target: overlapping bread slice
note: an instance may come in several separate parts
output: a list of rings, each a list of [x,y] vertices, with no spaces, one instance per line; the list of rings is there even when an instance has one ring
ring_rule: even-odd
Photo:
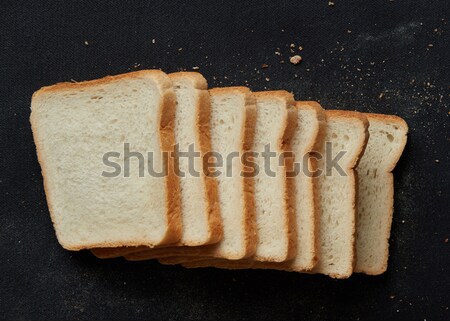
[[[358,177],[357,228],[356,247],[357,257],[355,271],[373,275],[381,274],[386,271],[389,253],[389,238],[393,212],[394,195],[393,174],[391,173],[400,157],[405,146],[407,138],[408,127],[404,120],[396,116],[373,114],[365,114],[368,118],[370,136],[363,156],[357,167]]]
[[[353,270],[355,253],[354,248],[355,218],[355,182],[354,168],[365,145],[367,137],[367,120],[363,114],[345,111],[326,111],[326,128],[318,138],[316,146],[317,150],[313,159],[317,163],[318,175],[314,180],[314,194],[316,210],[316,250],[318,261],[312,272],[326,274],[333,277],[342,278],[350,276]],[[202,267],[211,266],[223,268],[274,268],[268,265],[263,266],[250,262],[231,263],[226,261],[196,260],[198,261],[185,262],[168,259],[161,259],[160,263],[169,264],[181,263],[187,267]],[[337,166],[332,166],[334,160]],[[333,169],[339,166],[340,170]]]
[[[177,160],[179,173],[181,204],[182,235],[180,241],[170,246],[197,246],[219,242],[222,236],[222,227],[219,210],[217,188],[217,183],[214,177],[206,175],[203,169],[203,156],[211,150],[210,135],[210,98],[207,88],[207,81],[200,73],[192,72],[180,72],[168,74],[172,82],[177,102],[174,127],[175,139],[179,153]],[[91,251],[98,257],[103,258],[116,257],[135,252],[149,249],[142,246],[134,247],[105,249],[99,248]]]
[[[335,278],[348,278],[353,272],[355,257],[356,200],[356,185],[355,168],[366,145],[368,137],[368,122],[364,114],[349,111],[332,110],[326,111],[327,121],[327,130],[325,138],[325,143],[322,147],[321,153],[322,157],[318,160],[319,166],[323,171],[317,178],[317,195],[318,219],[316,223],[318,261],[312,272],[325,274]]]
[[[316,210],[314,192],[314,174],[317,169],[317,165],[311,157],[311,152],[315,151],[322,143],[326,128],[326,121],[325,112],[318,103],[310,101],[302,101],[296,102],[297,122],[298,124],[291,142],[291,147],[294,154],[295,167],[294,178],[295,219],[297,239],[296,253],[293,259],[285,262],[275,263],[254,261],[251,268],[268,268],[284,270],[299,271],[311,270],[317,262],[315,239],[316,241],[315,224]]]
[[[111,247],[144,245],[154,246],[178,241],[181,235],[179,191],[178,179],[173,170],[173,158],[162,159],[162,151],[170,151],[174,143],[175,96],[171,81],[164,72],[153,70],[146,70],[79,83],[63,83],[41,89],[34,94],[32,100],[32,111],[30,119],[39,160],[41,166],[49,209],[59,242],[65,249],[74,250],[97,247]],[[139,157],[125,158],[124,143],[129,143],[130,150],[146,155],[148,150],[155,150],[154,169],[159,172],[167,169],[167,175],[157,178],[146,175]],[[126,177],[124,163],[129,160],[129,177]],[[105,166],[114,162],[116,166]]]
[[[191,256],[210,256],[231,259],[240,259],[253,255],[255,248],[254,215],[253,178],[244,174],[252,170],[246,162],[242,162],[242,156],[248,153],[253,142],[256,112],[255,107],[255,99],[252,93],[246,87],[230,87],[210,90],[211,102],[211,116],[210,120],[211,134],[212,156],[209,163],[216,162],[216,168],[210,168],[211,175],[216,176],[218,184],[220,213],[223,225],[223,240],[217,244],[195,247],[176,247],[153,249],[129,254],[125,256],[128,260],[141,260],[164,256],[184,255]]]
[[[255,159],[255,163],[259,169],[255,177],[255,189],[256,227],[258,240],[255,255],[250,258],[238,261],[221,261],[227,264],[235,265],[241,267],[246,267],[253,262],[283,262],[292,258],[296,251],[295,214],[294,210],[295,204],[294,194],[295,190],[294,177],[287,175],[287,171],[292,172],[293,155],[284,155],[284,163],[279,161],[283,159],[282,153],[291,151],[291,141],[296,133],[297,115],[292,94],[284,91],[271,91],[262,93],[255,93],[257,110],[254,142],[252,150],[259,154]],[[162,262],[175,264],[185,261],[195,261],[208,259],[204,257],[188,257],[182,255],[178,257],[166,258]],[[274,153],[269,159],[268,152]]]

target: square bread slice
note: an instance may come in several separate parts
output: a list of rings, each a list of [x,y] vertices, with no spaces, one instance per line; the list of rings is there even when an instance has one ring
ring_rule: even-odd
[[[368,134],[367,130],[368,124],[366,117],[362,114],[355,112],[330,110],[325,112],[326,118],[326,129],[318,139],[313,159],[321,174],[314,179],[314,194],[316,210],[316,251],[318,259],[316,266],[312,269],[312,273],[320,273],[339,278],[346,278],[352,274],[355,254],[354,247],[355,219],[355,181],[354,168],[365,146]],[[254,263],[244,262],[237,264],[225,261],[199,261],[184,262],[183,266],[191,268],[211,266],[231,269],[257,267]],[[338,164],[343,172],[338,172],[331,167],[332,160],[340,154],[344,155],[340,159],[336,158]],[[181,262],[168,258],[159,260],[164,264],[176,264]],[[260,267],[273,267],[265,265]]]
[[[182,156],[177,158],[179,173],[181,204],[182,233],[180,241],[172,246],[199,246],[218,242],[222,237],[222,227],[219,209],[216,178],[205,175],[203,168],[203,156],[211,150],[210,133],[210,98],[207,88],[207,81],[200,73],[192,72],[176,72],[168,75],[172,82],[177,102],[175,117],[175,141]],[[146,251],[147,247],[126,247],[128,248],[92,249],[93,254],[101,258],[109,258],[116,257],[139,251]],[[190,150],[199,154],[190,156],[186,153]]]
[[[364,153],[357,167],[358,189],[357,212],[356,263],[355,272],[360,272],[372,275],[377,275],[386,272],[389,253],[389,239],[392,220],[394,200],[394,184],[392,172],[404,149],[407,139],[408,126],[404,120],[396,116],[373,114],[365,114],[368,118],[370,136]]]
[[[255,136],[252,150],[259,154],[254,160],[259,169],[255,179],[255,187],[254,191],[255,199],[257,239],[256,254],[251,258],[238,262],[230,262],[230,264],[247,265],[252,261],[271,262],[283,262],[292,258],[296,251],[295,214],[295,201],[293,193],[295,192],[294,178],[287,175],[287,171],[293,172],[293,156],[285,154],[285,163],[279,163],[283,153],[292,151],[290,145],[296,131],[297,119],[297,112],[294,106],[293,95],[285,91],[269,91],[265,92],[255,93],[257,114],[256,113]],[[167,258],[166,262],[183,261],[190,259],[182,255],[176,258]],[[269,158],[263,154],[269,151],[274,154]],[[196,257],[191,259],[195,261],[204,258]]]
[[[248,153],[253,142],[255,119],[256,115],[255,100],[252,93],[246,87],[231,87],[227,88],[210,89],[211,105],[211,115],[210,120],[212,152],[217,153],[222,157],[223,165],[218,162],[218,166],[209,170],[216,178],[218,183],[220,213],[223,225],[223,239],[220,243],[198,247],[174,247],[153,249],[129,254],[124,257],[129,260],[143,260],[157,257],[182,255],[191,256],[208,256],[219,257],[236,260],[253,255],[255,248],[253,183],[253,177],[246,177],[241,174],[250,170],[247,164],[241,161],[243,155]],[[215,175],[216,170],[220,171],[220,175]],[[229,162],[230,156],[237,153]],[[215,156],[211,154],[213,162]]]
[[[179,188],[178,179],[173,170],[173,157],[162,157],[162,152],[170,152],[174,144],[175,95],[172,88],[172,83],[166,74],[157,70],[146,70],[80,83],[62,83],[40,89],[33,95],[30,119],[39,162],[41,166],[49,209],[59,243],[66,249],[75,250],[98,247],[135,246],[139,245],[154,246],[178,241],[181,235]],[[167,173],[161,177],[153,177],[145,173],[145,159],[148,152],[153,152],[153,170]],[[130,152],[140,153],[141,157],[125,153],[125,143],[129,144]],[[111,166],[116,170],[111,172]],[[114,160],[115,166],[110,165]]]

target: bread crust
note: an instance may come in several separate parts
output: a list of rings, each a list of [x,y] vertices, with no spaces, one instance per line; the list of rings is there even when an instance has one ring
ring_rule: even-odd
[[[209,245],[186,247],[175,247],[156,249],[151,249],[125,255],[126,259],[132,261],[146,260],[156,258],[178,256],[191,256],[195,257],[208,256],[221,257],[217,250],[217,247],[214,243]],[[252,177],[243,177],[244,194],[243,194],[245,206],[242,225],[245,232],[245,241],[244,252],[237,258],[244,258],[253,255],[256,247],[256,238],[254,217],[255,209],[253,192],[254,180]],[[256,119],[256,115],[255,98],[248,88],[244,87],[229,87],[225,88],[218,88],[210,89],[211,95],[219,95],[240,94],[244,96],[246,109],[244,126],[243,131],[242,151],[248,151],[253,144],[254,132],[254,126]],[[247,171],[250,169],[244,166],[243,171]]]
[[[150,244],[146,241],[142,240],[131,241],[126,244],[122,242],[103,242],[84,245],[75,245],[65,243],[60,231],[54,212],[52,193],[49,187],[49,179],[47,171],[46,158],[39,140],[40,130],[36,120],[36,102],[48,95],[65,91],[91,89],[103,84],[109,84],[126,79],[151,79],[159,90],[162,96],[161,104],[159,107],[160,113],[159,117],[160,121],[160,143],[162,150],[170,150],[174,144],[174,134],[173,125],[175,110],[175,95],[172,89],[171,81],[165,73],[159,70],[144,70],[113,76],[109,76],[99,79],[82,82],[71,83],[67,82],[60,83],[50,86],[43,87],[34,93],[32,97],[30,121],[36,146],[38,160],[40,164],[44,183],[44,188],[51,219],[53,223],[59,243],[66,249],[76,251],[88,248],[104,248],[128,246],[138,246],[143,244],[151,246],[173,242],[179,239],[181,235],[180,206],[178,178],[174,175],[173,171],[168,170],[168,176],[166,180],[166,212],[167,228],[164,236],[159,242]],[[173,160],[169,156],[167,165],[170,169]]]

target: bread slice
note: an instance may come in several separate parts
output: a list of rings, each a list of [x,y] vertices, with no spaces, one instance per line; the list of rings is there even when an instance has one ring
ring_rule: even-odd
[[[255,261],[272,262],[281,262],[291,259],[295,254],[296,248],[295,217],[294,207],[295,207],[293,178],[286,175],[287,171],[292,171],[292,155],[285,157],[286,164],[279,164],[280,156],[286,152],[291,152],[290,144],[295,132],[297,124],[297,116],[294,106],[295,102],[292,94],[285,91],[269,91],[256,93],[257,118],[255,132],[255,139],[252,150],[260,154],[255,160],[261,171],[255,178],[255,187],[256,221],[258,241],[255,254],[253,258]],[[262,153],[266,151],[269,146],[275,157],[270,158],[270,162],[266,162]],[[266,168],[270,164],[269,170],[274,173],[273,178]]]
[[[132,253],[125,256],[128,260],[141,260],[164,256],[184,255],[191,256],[203,255],[231,259],[239,259],[247,257],[253,254],[255,250],[253,183],[253,177],[244,177],[240,174],[249,170],[247,164],[241,162],[241,157],[249,151],[253,141],[255,118],[255,100],[250,90],[244,87],[232,87],[228,88],[219,88],[210,90],[211,102],[211,138],[212,150],[223,157],[223,164],[211,171],[219,170],[223,173],[217,176],[219,195],[219,204],[223,227],[223,240],[217,244],[198,247],[176,247],[153,249],[141,252]],[[238,152],[232,159],[230,166],[225,166],[229,155]]]
[[[177,102],[175,118],[175,141],[180,152],[185,153],[190,149],[199,155],[193,158],[184,157],[178,157],[178,164],[180,185],[181,205],[182,235],[180,241],[172,246],[197,246],[219,242],[222,236],[222,227],[219,210],[217,188],[217,183],[214,177],[206,176],[203,169],[203,156],[211,150],[210,135],[210,97],[208,92],[206,79],[201,74],[194,72],[179,72],[168,75],[173,84]],[[93,250],[94,255],[101,258],[108,258],[120,256],[139,251],[143,251],[149,249],[145,247],[132,248],[128,247],[119,249],[97,249]]]
[[[408,127],[404,120],[395,116],[372,114],[365,114],[368,118],[370,136],[363,156],[357,167],[358,176],[357,225],[356,249],[357,255],[355,271],[373,275],[377,275],[386,271],[389,253],[389,240],[393,211],[394,195],[393,174],[391,173],[400,157],[406,144]]]
[[[326,112],[327,120],[327,127],[325,142],[320,153],[323,157],[318,160],[318,167],[325,171],[317,178],[316,193],[318,219],[316,223],[318,261],[312,272],[325,274],[335,278],[347,278],[352,274],[355,261],[355,216],[356,182],[354,169],[364,149],[368,136],[368,122],[365,116],[361,113],[346,111],[331,110]],[[332,164],[331,160],[337,157],[339,153],[344,153],[337,163],[342,168],[343,172],[330,168]]]
[[[295,187],[293,183],[295,179],[286,174],[287,169],[292,172],[292,157],[285,157],[286,163],[280,165],[279,160],[281,153],[291,151],[290,143],[296,131],[297,115],[292,94],[284,91],[267,92],[255,93],[257,110],[253,151],[259,154],[255,161],[259,168],[259,172],[255,178],[255,195],[256,221],[258,241],[254,257],[238,262],[224,261],[228,264],[236,264],[247,267],[255,261],[268,262],[283,262],[292,258],[296,251],[295,214],[294,210],[295,202],[293,195]],[[165,262],[179,263],[190,260],[194,261],[206,259],[202,257],[190,258],[182,255],[180,257],[168,258]],[[267,171],[263,153],[270,144],[270,150],[275,154],[270,160],[270,167]]]
[[[173,170],[173,157],[162,158],[162,151],[170,151],[174,144],[175,96],[170,79],[165,73],[155,70],[146,70],[79,83],[62,83],[40,89],[33,96],[31,106],[32,110],[30,118],[39,161],[41,165],[48,205],[58,240],[63,247],[70,250],[77,250],[96,247],[111,247],[144,245],[154,246],[178,241],[181,235],[180,208],[178,179]],[[164,177],[153,177],[141,170],[145,168],[138,157],[129,157],[129,178],[124,171],[124,143],[130,143],[130,151],[139,152],[145,157],[149,151],[154,152],[153,169],[161,173],[165,168],[167,173]],[[118,152],[121,156],[108,158],[109,162],[115,161],[123,170],[115,177],[104,177],[113,170],[103,162],[108,152]]]
[[[354,247],[355,219],[355,181],[354,168],[365,146],[368,134],[367,130],[368,124],[366,117],[362,114],[354,112],[333,110],[326,112],[326,128],[318,138],[317,151],[313,157],[314,163],[318,161],[316,165],[323,173],[314,179],[314,194],[316,209],[316,252],[319,259],[316,266],[312,269],[312,273],[321,273],[338,278],[346,278],[352,274],[355,254]],[[274,266],[256,264],[249,262],[231,263],[223,260],[219,261],[204,260],[190,261],[164,258],[159,261],[164,264],[174,264],[183,263],[183,266],[191,268],[211,266],[231,269],[255,267],[273,268]],[[332,159],[342,151],[346,152],[338,163],[344,172],[344,176],[333,169],[327,173],[327,167]]]
[[[315,241],[315,214],[314,181],[313,174],[317,168],[316,164],[312,162],[311,156],[311,152],[317,149],[322,143],[326,128],[326,123],[325,112],[318,103],[310,101],[301,101],[296,103],[297,121],[298,125],[291,143],[291,148],[295,155],[295,162],[298,167],[295,172],[294,183],[295,217],[297,236],[297,249],[294,259],[285,262],[277,263],[256,262],[250,267],[255,268],[267,268],[296,271],[312,270],[317,261]]]

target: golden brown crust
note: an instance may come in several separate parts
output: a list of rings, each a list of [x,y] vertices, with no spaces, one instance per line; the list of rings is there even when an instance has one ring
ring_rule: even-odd
[[[285,160],[285,166],[284,164],[286,179],[285,199],[287,219],[286,223],[286,227],[288,235],[288,248],[285,260],[289,260],[295,257],[297,250],[297,232],[296,219],[295,182],[295,177],[288,177],[287,173],[291,173],[294,172],[294,158],[288,156]],[[287,123],[282,140],[281,149],[283,153],[293,153],[291,145],[291,141],[295,134],[298,124],[298,116],[293,95],[288,93],[285,96],[288,113],[287,119]]]
[[[39,127],[36,123],[34,111],[37,101],[47,94],[59,93],[65,91],[91,89],[94,87],[117,82],[126,79],[143,79],[147,78],[151,79],[159,89],[163,97],[160,108],[161,112],[160,119],[160,142],[163,151],[172,148],[174,140],[173,124],[175,109],[175,97],[170,80],[165,73],[159,70],[143,70],[134,72],[112,76],[108,76],[100,79],[74,83],[65,82],[42,88],[33,94],[32,101],[32,112],[30,116],[30,122],[32,126],[34,139],[36,146],[38,160],[41,166],[44,183],[44,187],[50,214],[57,236],[59,243],[65,248],[69,250],[79,250],[87,248],[111,248],[127,246],[131,247],[143,245],[144,241],[140,240],[127,242],[127,245],[122,242],[109,242],[93,243],[89,245],[77,246],[65,244],[58,228],[53,208],[51,192],[48,186],[48,180],[45,156],[40,145],[39,134]],[[181,230],[179,211],[179,188],[177,178],[168,171],[168,178],[166,179],[167,193],[167,203],[169,206],[167,212],[167,229],[164,238],[156,244],[145,244],[151,246],[169,243],[179,239]],[[171,168],[171,161],[169,156],[167,167]]]
[[[207,201],[208,224],[209,230],[207,244],[217,243],[222,239],[223,235],[222,219],[221,218],[218,194],[218,187],[217,180],[213,177],[209,175],[205,175],[203,170],[201,174],[204,182]],[[198,116],[197,125],[198,129],[197,133],[197,139],[199,142],[201,156],[204,162],[207,162],[205,154],[212,151],[211,143],[210,122],[211,109],[210,102],[210,96],[208,90],[201,90],[199,93]],[[203,168],[205,168],[206,164],[203,164]]]
[[[170,88],[172,90],[167,90],[163,97],[163,108],[161,108],[160,137],[161,150],[168,153],[166,168],[167,173],[166,182],[166,190],[168,197],[166,198],[167,218],[168,229],[165,238],[158,244],[160,245],[173,243],[179,240],[182,234],[181,211],[181,200],[179,178],[176,174],[175,170],[175,162],[172,152],[175,145],[175,125],[176,97],[174,91]]]
[[[141,71],[136,71],[112,76],[108,76],[98,79],[79,82],[65,82],[57,83],[53,85],[43,87],[37,91],[33,95],[33,100],[39,96],[43,94],[51,93],[56,92],[60,92],[66,90],[82,90],[85,88],[89,89],[93,87],[98,85],[109,84],[126,79],[133,79],[152,78],[156,81],[166,90],[169,86],[170,82],[167,78],[167,75],[163,72],[159,70],[139,70]]]
[[[242,259],[254,255],[256,250],[257,238],[255,216],[254,182],[254,177],[243,177],[244,184],[244,200],[245,212],[243,225],[245,238],[245,251],[243,254]],[[244,125],[243,148],[243,153],[251,153],[254,139],[256,119],[256,101],[254,95],[249,91],[247,92],[245,105],[246,107],[246,117]],[[251,172],[251,168],[243,164],[243,172]],[[249,160],[255,160],[252,156]]]

